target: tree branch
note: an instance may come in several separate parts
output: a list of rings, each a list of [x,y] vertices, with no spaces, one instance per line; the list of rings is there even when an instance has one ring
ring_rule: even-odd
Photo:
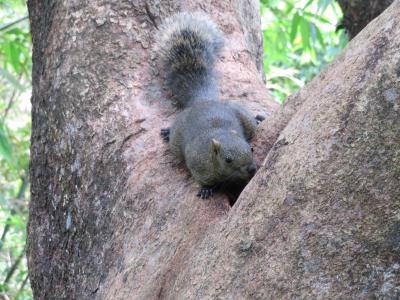
[[[1,27],[0,26],[0,31],[4,31],[7,30],[12,27],[28,19],[28,16],[25,16],[23,17]]]
[[[20,295],[24,288],[29,278],[29,274],[27,274],[24,279],[19,288],[16,294],[15,293],[15,298],[17,299],[19,295]]]
[[[7,275],[3,283],[3,285],[7,285],[11,278],[15,272],[17,268],[25,254],[25,249],[26,251],[25,247],[23,250],[17,258],[14,263],[11,267],[7,274]]]
[[[25,175],[21,176],[22,183],[19,190],[17,195],[17,199],[22,199],[28,184],[28,181]],[[2,236],[1,235],[0,250],[1,250],[5,242],[6,236],[10,228],[10,224],[9,223],[11,219],[9,216],[6,221],[6,224],[4,228]],[[16,214],[16,210],[15,209],[11,209],[11,216],[15,215]]]

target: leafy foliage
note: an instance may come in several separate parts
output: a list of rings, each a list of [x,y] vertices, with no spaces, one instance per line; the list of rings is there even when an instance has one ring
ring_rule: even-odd
[[[265,52],[264,64],[267,77],[267,85],[278,101],[283,102],[286,97],[298,89],[311,79],[344,48],[347,42],[347,37],[343,31],[336,32],[336,27],[342,15],[338,4],[332,0],[261,0],[262,29],[264,36],[264,48]]]
[[[0,295],[0,299],[32,299],[32,294],[30,289],[25,254],[26,228],[27,219],[28,187],[29,183],[28,174],[30,135],[30,107],[31,45],[26,5],[25,1],[15,0],[11,1],[0,1],[0,24],[5,24],[0,26],[0,159]]]

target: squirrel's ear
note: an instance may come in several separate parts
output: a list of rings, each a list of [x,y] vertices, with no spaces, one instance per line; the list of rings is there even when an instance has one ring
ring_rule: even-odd
[[[218,154],[219,153],[221,148],[221,144],[218,140],[214,139],[212,139],[212,144],[213,152],[214,150],[215,154]]]

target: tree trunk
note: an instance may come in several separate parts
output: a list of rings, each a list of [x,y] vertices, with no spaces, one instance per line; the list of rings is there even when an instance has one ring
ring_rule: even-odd
[[[184,1],[149,1],[148,5],[125,1],[48,1],[30,0],[29,4],[34,52],[32,111],[31,185],[32,193],[28,231],[28,260],[33,291],[37,299],[246,299],[399,297],[400,273],[399,251],[400,107],[400,25],[398,19],[400,4],[398,0],[351,42],[346,51],[312,82],[292,97],[282,109],[278,109],[267,94],[262,82],[261,47],[257,1]],[[159,87],[156,54],[151,50],[157,25],[176,10],[199,10],[208,12],[227,36],[226,47],[218,63],[222,98],[240,100],[255,113],[272,114],[260,127],[255,141],[259,158],[268,154],[257,174],[231,210],[224,194],[201,202],[195,196],[197,187],[183,167],[176,164],[159,137],[159,129],[172,122],[176,110]]]
[[[341,24],[345,29],[348,34],[350,39],[354,38],[367,24],[382,13],[394,0],[337,0],[342,10],[343,14],[343,19]]]
[[[47,1],[31,0],[29,4],[34,49],[33,56],[32,139],[31,181],[32,195],[28,233],[28,256],[32,286],[35,296],[46,299],[63,298],[84,299],[108,293],[102,287],[114,280],[117,272],[129,285],[122,293],[132,294],[133,285],[143,285],[135,293],[138,297],[147,293],[151,298],[161,292],[161,281],[166,280],[170,264],[199,243],[209,227],[227,216],[229,205],[227,199],[222,195],[211,201],[200,202],[195,196],[197,187],[183,167],[176,164],[159,135],[160,129],[173,121],[176,109],[159,88],[157,56],[152,50],[158,25],[175,11],[192,9],[208,12],[226,34],[226,46],[219,63],[222,98],[240,100],[255,113],[270,114],[279,106],[267,95],[262,79],[262,36],[260,30],[257,1],[220,1],[214,4],[186,1],[185,5],[179,6],[177,1],[155,1],[139,4],[122,1]]]

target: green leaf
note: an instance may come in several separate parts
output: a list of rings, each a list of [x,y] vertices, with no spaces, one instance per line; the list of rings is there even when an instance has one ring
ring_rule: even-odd
[[[25,38],[26,34],[26,32],[25,32],[19,28],[13,28],[9,30],[2,33],[5,36],[12,36],[10,35],[18,37],[21,36]]]
[[[314,23],[313,22],[309,22],[310,31],[312,44],[313,48],[315,47],[317,38],[316,27]]]
[[[316,31],[316,35],[319,42],[322,47],[325,48],[325,42],[322,34],[319,28],[317,27],[315,27]]]
[[[324,13],[328,6],[332,4],[332,0],[319,0],[317,7],[318,5],[317,13],[320,15]]]
[[[297,11],[293,16],[291,24],[290,39],[290,43],[291,41],[292,45],[296,37],[298,29],[299,23],[301,19],[301,18]]]
[[[5,51],[8,61],[12,66],[14,70],[17,74],[19,73],[21,68],[20,65],[18,44],[11,40],[5,48]]]
[[[318,21],[324,24],[327,24],[332,25],[332,22],[331,22],[327,19],[321,16],[314,13],[307,12],[303,12],[304,16],[306,16],[310,18]]]
[[[12,162],[12,149],[10,141],[5,129],[4,124],[1,124],[0,122],[0,155],[3,156],[4,159],[10,163]]]
[[[284,12],[286,15],[290,13],[291,13],[291,11],[295,8],[294,3],[288,2],[286,2],[286,8]]]
[[[310,43],[310,27],[309,22],[305,19],[301,19],[300,25],[300,29],[303,45],[305,49],[309,49],[311,48]]]
[[[307,9],[307,7],[315,0],[309,0],[303,8],[303,11]]]
[[[287,47],[287,43],[286,36],[287,36],[283,30],[279,29],[277,31],[277,40],[279,44],[279,47],[280,49],[285,48]]]

